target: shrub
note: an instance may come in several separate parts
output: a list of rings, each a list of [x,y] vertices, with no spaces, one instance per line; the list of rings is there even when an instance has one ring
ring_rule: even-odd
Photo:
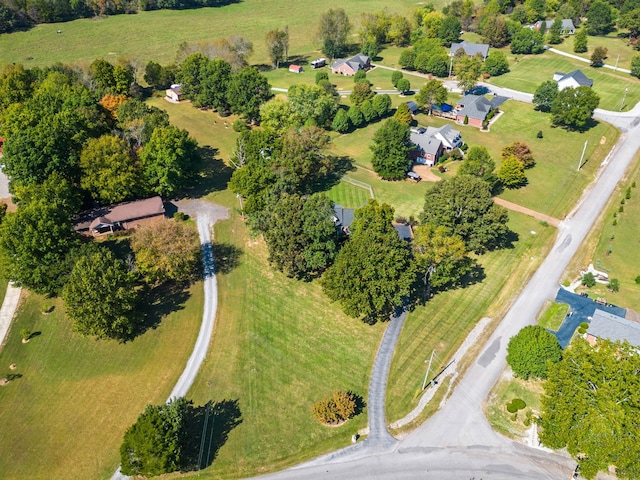
[[[615,278],[611,278],[613,279],[610,279],[608,285],[608,289],[614,293],[619,291],[620,287],[620,283],[619,279]]]
[[[624,206],[622,205],[620,205],[618,211],[619,213],[623,213],[624,211]]]
[[[335,391],[332,396],[315,403],[312,409],[312,413],[315,418],[323,424],[334,425],[342,423],[355,415],[357,404],[357,400],[355,395],[349,392]]]
[[[464,143],[458,148],[463,152],[467,152],[467,151],[469,148],[468,144]]]
[[[21,338],[22,336],[23,341],[28,341],[32,334],[31,330],[27,329],[22,329],[20,332]]]
[[[323,80],[329,81],[328,71],[317,71],[315,77],[315,83],[318,84]]]
[[[615,226],[617,226],[617,219],[614,218],[613,222],[612,220],[612,225]]]
[[[635,283],[640,285],[640,275],[638,275],[635,279]]]
[[[469,121],[468,115],[465,115],[463,123],[464,125],[468,125]]]
[[[522,329],[513,337],[509,341],[507,348],[507,361],[516,376],[527,380],[529,377],[546,378],[549,361],[555,363],[561,359],[561,350],[557,338],[551,333],[544,328],[538,325],[527,326]]]
[[[366,71],[364,70],[359,70],[354,76],[354,83],[361,83],[361,82],[365,83],[369,83],[366,77]]]
[[[184,221],[188,218],[187,217],[183,212],[178,212],[175,212],[173,216],[174,220],[179,221]]]
[[[623,199],[625,198],[621,199],[620,204],[623,205],[625,204],[625,199]]]
[[[540,131],[538,131],[536,136],[538,139],[542,139],[543,137],[543,133],[540,129]]]
[[[636,188],[636,181],[633,181],[632,186],[632,188]]]
[[[516,407],[517,410],[521,410],[525,408],[526,406],[526,402],[523,400],[519,398],[517,398],[512,400],[512,404]]]
[[[580,328],[588,329],[589,325],[589,323],[587,322],[581,322],[580,324]]]
[[[582,285],[583,285],[589,288],[592,288],[596,283],[595,278],[592,272],[586,272],[582,277],[582,281],[581,279]]]
[[[578,328],[578,332],[580,335],[584,335],[586,333],[587,329],[582,327],[580,327]]]
[[[626,199],[630,199],[631,197],[631,189],[629,186],[626,191],[625,196]]]
[[[232,126],[233,130],[239,133],[250,130],[249,129],[247,122],[239,118],[233,122]]]
[[[400,71],[396,71],[398,70],[392,72],[391,81],[394,87],[397,87],[398,81],[403,78],[403,73]]]
[[[54,305],[44,304],[41,308],[41,313],[46,314],[51,313],[54,309],[55,308]]]
[[[506,406],[508,412],[511,413],[516,413],[518,410],[517,406],[512,403],[514,402],[508,402]]]

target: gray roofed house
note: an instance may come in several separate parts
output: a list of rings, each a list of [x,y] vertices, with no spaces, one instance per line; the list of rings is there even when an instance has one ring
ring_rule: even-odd
[[[415,102],[411,101],[408,101],[404,103],[406,103],[410,110],[412,115],[414,115],[418,112],[419,108],[419,107]]]
[[[628,320],[624,318],[599,309],[596,309],[590,322],[587,332],[587,341],[594,346],[598,338],[607,339],[613,341],[627,341],[632,345],[636,347],[640,347],[640,323]]]
[[[447,150],[451,150],[460,146],[462,143],[460,132],[454,129],[448,124],[438,128],[434,127],[429,127],[411,131],[410,136],[410,141],[417,147],[413,154],[412,158],[418,163],[433,166],[437,163],[441,155]]]
[[[397,232],[400,238],[401,239],[409,242],[413,240],[413,231],[411,225],[407,223],[403,224],[394,223],[393,225]]]
[[[468,124],[481,127],[491,110],[495,109],[491,101],[483,96],[469,94],[459,100],[456,106],[456,121],[462,123],[467,116],[468,120]]]
[[[577,69],[573,71],[568,73],[555,72],[553,76],[553,80],[557,82],[558,86],[558,90],[563,90],[566,88],[576,88],[582,86],[593,87],[593,79],[588,78],[581,70]]]
[[[354,212],[356,210],[349,208],[345,208],[338,204],[334,204],[334,213],[333,220],[336,227],[338,229],[343,233],[347,235],[349,234],[349,229],[355,217]]]
[[[575,34],[575,27],[573,23],[572,19],[562,19],[561,34]],[[554,20],[546,20],[544,22],[546,31],[550,29],[554,22]],[[541,28],[543,21],[539,21],[534,24],[534,27],[538,30]]]
[[[463,50],[465,54],[471,57],[477,54],[481,54],[484,61],[488,54],[489,48],[488,44],[471,43],[464,41],[460,43],[453,43],[451,46],[449,56],[455,56],[456,52],[461,49]]]
[[[362,53],[360,53],[348,59],[338,59],[331,65],[331,69],[334,74],[339,74],[351,76],[361,70],[367,70],[371,67],[370,58]]]
[[[442,141],[443,145],[447,151],[459,147],[463,144],[460,131],[455,130],[451,125],[447,124],[437,128],[435,127],[427,127],[427,128],[424,134],[426,136],[432,136],[437,138]]]

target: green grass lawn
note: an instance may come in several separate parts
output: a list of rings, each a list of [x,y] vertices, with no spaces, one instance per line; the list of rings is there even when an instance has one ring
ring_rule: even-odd
[[[588,51],[584,53],[575,53],[573,49],[573,42],[574,36],[570,36],[569,38],[565,38],[564,42],[558,45],[552,45],[553,48],[590,60],[592,54],[596,47],[604,47],[608,49],[608,57],[605,61],[606,64],[616,66],[616,60],[619,68],[630,69],[632,57],[637,53],[629,43],[627,38],[620,38],[615,34],[611,34],[606,36],[588,36]]]
[[[326,192],[327,196],[337,204],[347,208],[358,208],[367,203],[370,198],[371,198],[369,189],[361,185],[357,185],[349,181],[350,179],[347,177]]]
[[[559,329],[566,316],[569,311],[570,305],[549,301],[546,302],[541,315],[537,323],[544,328],[556,331]]]
[[[253,63],[269,64],[264,36],[269,29],[288,27],[290,35],[290,56],[303,55],[317,55],[320,43],[315,41],[315,34],[320,16],[330,8],[344,8],[353,24],[354,44],[360,16],[363,12],[375,12],[385,9],[406,15],[417,5],[413,0],[398,0],[391,6],[384,0],[306,0],[302,2],[290,2],[279,0],[245,0],[239,3],[219,8],[208,8],[185,10],[143,12],[133,15],[120,15],[99,19],[83,19],[65,23],[39,25],[27,31],[0,35],[0,63],[22,63],[28,66],[45,65],[57,62],[88,64],[98,57],[113,60],[122,57],[134,58],[143,65],[152,60],[165,64],[174,61],[177,48],[181,42],[206,42],[233,35],[241,35],[250,39],[254,46],[254,54],[249,60]],[[440,6],[447,2],[440,0],[435,3]]]
[[[534,111],[531,105],[509,100],[500,107],[505,112],[491,127],[490,131],[486,132],[474,127],[455,125],[461,132],[464,141],[470,145],[485,145],[499,167],[502,148],[516,140],[524,141],[531,147],[537,162],[534,168],[527,170],[528,186],[516,190],[507,190],[500,195],[507,200],[559,218],[568,213],[580,196],[584,188],[593,178],[601,162],[617,139],[618,133],[612,125],[599,123],[585,133],[571,132],[550,126],[550,115]],[[376,130],[381,126],[382,122],[376,122],[349,134],[333,136],[333,150],[336,154],[350,156],[360,168],[348,176],[372,185],[377,199],[394,205],[399,215],[416,215],[423,207],[423,196],[430,186],[428,182],[413,183],[409,182],[388,182],[380,180],[372,171],[370,146]],[[424,126],[441,126],[451,121],[421,114],[416,117],[417,124]],[[576,169],[586,139],[588,142],[584,165],[579,173]],[[535,138],[539,129],[543,131],[544,139]],[[457,165],[452,166],[453,173]]]
[[[521,438],[530,427],[524,423],[529,410],[534,418],[540,412],[540,399],[543,392],[543,382],[539,380],[524,380],[516,378],[509,379],[502,377],[493,389],[490,395],[488,404],[484,410],[490,423],[494,429],[512,438]],[[522,399],[526,404],[525,409],[518,411],[516,420],[512,419],[513,414],[509,413],[506,408],[506,404],[517,398]]]
[[[0,388],[0,423],[2,430],[0,437],[0,472],[3,479],[86,479],[109,478],[119,463],[119,448],[126,428],[133,423],[148,403],[161,403],[165,401],[183,369],[195,341],[200,324],[203,305],[202,283],[198,282],[190,289],[188,298],[176,305],[177,310],[165,317],[158,327],[125,344],[82,337],[71,332],[71,322],[65,317],[62,301],[48,299],[26,292],[10,332],[8,341],[0,355],[0,373],[8,373],[10,363],[18,366],[14,372],[23,376]],[[23,327],[39,333],[26,344],[22,344],[19,332]],[[53,313],[41,314],[42,303],[55,306]]]
[[[421,387],[425,372],[425,361],[433,350],[437,351],[432,371],[437,372],[452,360],[452,356],[477,321],[486,316],[498,320],[521,287],[525,279],[532,274],[544,258],[546,251],[550,246],[556,230],[551,227],[545,227],[532,218],[509,211],[510,228],[520,236],[513,248],[489,253],[479,258],[486,277],[482,282],[467,287],[436,294],[426,305],[418,307],[408,315],[392,363],[388,386],[386,406],[387,420],[393,422],[403,417],[417,405],[418,399],[413,396]],[[531,231],[537,232],[534,236]]]
[[[543,81],[552,80],[554,72],[562,72],[567,73],[578,68],[590,78],[594,80],[593,90],[601,97],[599,107],[608,110],[620,111],[621,103],[626,88],[628,88],[628,93],[625,100],[626,109],[633,107],[640,99],[640,80],[624,73],[601,68],[593,68],[582,62],[548,52],[540,55],[518,56],[518,62],[510,62],[510,72],[500,76],[491,78],[490,82],[496,85],[530,93],[534,93],[536,89]]]
[[[232,129],[232,125],[237,116],[220,117],[216,112],[206,111],[193,107],[189,101],[185,101],[175,104],[158,97],[147,99],[147,103],[167,111],[169,114],[171,123],[188,131],[198,142],[202,146],[209,146],[218,149],[217,157],[227,162],[234,151],[238,134]]]
[[[610,302],[625,307],[640,311],[640,285],[635,282],[635,278],[640,275],[640,250],[637,245],[640,238],[640,225],[637,220],[640,216],[640,188],[631,188],[631,199],[625,199],[626,188],[631,186],[634,180],[640,186],[640,171],[636,165],[635,171],[629,176],[627,181],[622,183],[613,195],[609,206],[598,229],[594,229],[599,238],[592,255],[591,262],[599,269],[606,271],[610,278],[619,278],[621,287],[619,292],[615,293],[608,291],[605,285],[598,284],[588,292],[595,297],[600,296],[606,298]],[[617,225],[613,226],[615,212]],[[620,206],[624,208],[624,212],[619,212]],[[624,199],[624,206],[620,203]]]
[[[231,246],[239,251],[239,264],[227,274],[218,274],[219,290],[218,320],[208,360],[204,364],[190,393],[197,404],[212,398],[238,399],[242,415],[242,424],[232,431],[212,466],[199,474],[199,478],[240,478],[286,467],[350,443],[350,436],[366,424],[366,411],[341,427],[325,428],[311,417],[311,408],[314,402],[326,396],[336,389],[351,390],[365,399],[373,360],[385,325],[370,326],[345,316],[336,304],[328,302],[317,282],[308,283],[292,280],[268,266],[266,247],[261,239],[251,238],[239,216],[234,213],[230,219],[215,226],[215,242]],[[235,206],[235,198],[230,192],[219,192],[208,197],[215,203]]]

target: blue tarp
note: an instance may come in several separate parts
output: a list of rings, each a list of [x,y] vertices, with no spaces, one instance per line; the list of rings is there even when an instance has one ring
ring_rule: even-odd
[[[452,110],[453,110],[453,106],[445,103],[446,104],[435,104],[431,107],[435,110],[438,110],[444,112],[448,112]]]

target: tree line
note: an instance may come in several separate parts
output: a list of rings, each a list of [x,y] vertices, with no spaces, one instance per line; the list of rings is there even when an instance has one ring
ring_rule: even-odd
[[[170,125],[165,112],[130,96],[132,75],[127,67],[97,60],[86,73],[61,65],[44,68],[26,69],[20,65],[5,66],[0,74],[0,89],[4,94],[0,103],[0,133],[5,139],[3,153],[4,171],[10,178],[10,188],[18,209],[0,219],[0,245],[10,262],[8,277],[18,284],[44,294],[62,296],[75,329],[81,334],[125,340],[138,333],[144,322],[144,311],[139,308],[143,299],[161,284],[189,282],[198,270],[199,244],[195,229],[171,220],[137,230],[133,237],[148,235],[143,241],[132,240],[129,253],[117,255],[104,244],[97,245],[75,233],[73,220],[81,210],[96,205],[104,205],[155,195],[174,196],[196,180],[200,166],[200,155],[195,141],[185,131]]]

